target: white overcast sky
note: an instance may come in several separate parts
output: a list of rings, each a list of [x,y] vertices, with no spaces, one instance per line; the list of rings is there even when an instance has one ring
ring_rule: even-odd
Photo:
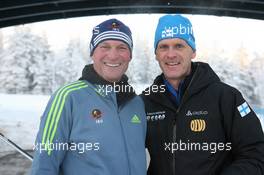
[[[263,54],[264,52],[263,46],[264,36],[264,20],[258,20],[241,18],[209,16],[205,15],[183,15],[190,19],[192,23],[198,51],[201,47],[209,49],[216,48],[224,49],[226,51],[231,51],[242,46],[252,53],[258,53]],[[132,31],[134,40],[137,37],[145,38],[149,41],[151,48],[153,44],[155,28],[157,24],[160,14],[132,14],[130,15],[121,15],[97,16],[74,18],[55,20],[48,21],[29,24],[32,28],[32,32],[42,35],[48,36],[48,41],[51,46],[56,48],[60,48],[67,44],[70,38],[80,38],[87,42],[87,48],[91,35],[92,29],[94,26],[107,19],[116,18],[122,21],[130,27]],[[7,35],[13,31],[11,26],[3,29],[3,33]]]

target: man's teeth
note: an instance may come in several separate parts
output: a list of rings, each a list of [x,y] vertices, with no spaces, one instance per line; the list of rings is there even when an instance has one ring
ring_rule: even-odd
[[[177,62],[167,62],[166,64],[170,66],[180,65],[179,64],[181,63]]]
[[[121,63],[114,64],[108,63],[104,63],[108,66],[113,67],[117,67],[121,65]]]

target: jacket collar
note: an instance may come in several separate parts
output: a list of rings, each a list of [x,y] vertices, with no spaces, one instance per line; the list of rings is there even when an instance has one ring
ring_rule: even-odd
[[[192,62],[191,74],[186,77],[182,86],[182,91],[181,89],[183,100],[182,98],[181,104],[185,102],[188,98],[197,93],[206,87],[215,82],[219,82],[220,80],[218,77],[207,63],[197,62]],[[176,111],[177,111],[178,106],[171,100],[171,96],[170,92],[166,88],[165,92],[163,91],[154,92],[148,91],[154,88],[152,87],[155,86],[161,87],[162,85],[165,87],[163,79],[164,74],[160,74],[162,75],[157,76],[152,85],[142,92],[142,94],[144,98],[148,98],[153,101]],[[146,92],[152,92],[148,95],[146,95]]]
[[[118,106],[124,105],[125,103],[131,99],[136,96],[135,92],[132,86],[128,84],[128,77],[125,75],[124,74],[119,82],[115,82],[115,84],[111,82],[107,81],[100,76],[94,69],[93,64],[90,64],[85,66],[82,72],[82,76],[81,76],[80,80],[85,80],[93,84],[100,85],[110,85],[114,87],[114,85],[118,85],[120,87],[121,91],[118,91],[116,94]],[[123,92],[122,89],[125,89]],[[128,87],[129,85],[129,89]],[[122,88],[123,87],[125,88]]]
[[[88,64],[90,65],[86,65],[82,71],[82,78],[81,76],[80,80],[86,80],[93,84],[106,85],[113,85],[113,83],[106,80],[98,74],[95,70],[93,66],[93,64]],[[128,79],[129,78],[125,75],[124,74],[119,82],[116,82],[116,84],[125,83],[127,83]]]

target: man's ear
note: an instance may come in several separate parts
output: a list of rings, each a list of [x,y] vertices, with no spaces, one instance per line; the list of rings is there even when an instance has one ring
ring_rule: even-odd
[[[155,58],[157,62],[158,60],[157,55],[155,53]]]
[[[194,59],[196,56],[196,52],[195,50],[192,54],[191,59]]]
[[[90,57],[90,58],[93,62],[94,60],[94,58],[92,54]]]

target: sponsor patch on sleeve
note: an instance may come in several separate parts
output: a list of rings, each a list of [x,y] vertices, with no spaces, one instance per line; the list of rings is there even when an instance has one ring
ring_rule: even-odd
[[[247,102],[244,102],[244,103],[238,106],[237,108],[241,116],[242,117],[243,117],[250,113],[251,112],[251,108],[250,110],[248,103],[247,105]]]

